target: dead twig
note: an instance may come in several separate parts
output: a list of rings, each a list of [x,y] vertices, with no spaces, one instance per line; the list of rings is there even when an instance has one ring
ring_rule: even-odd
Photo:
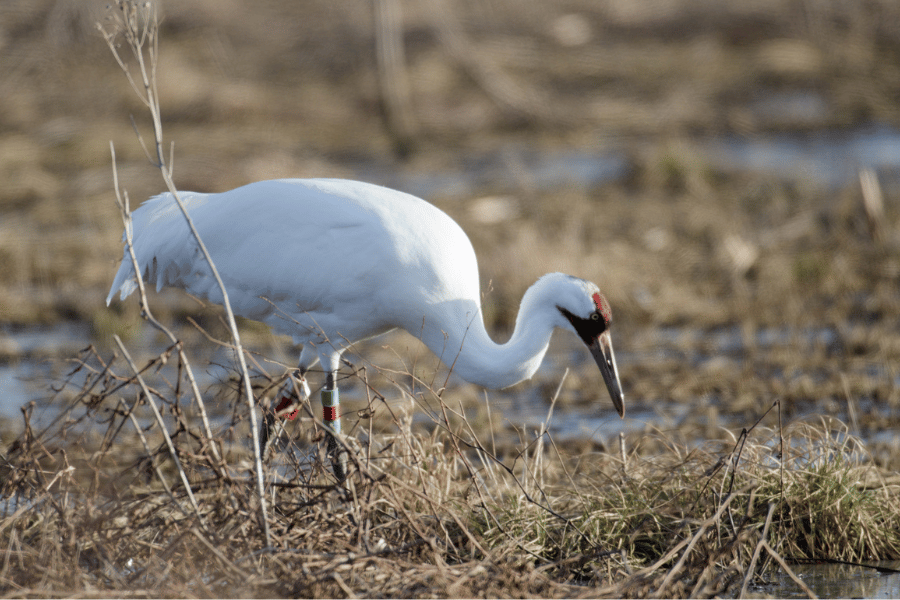
[[[155,146],[155,159],[144,149],[151,161],[159,170],[168,190],[178,206],[223,295],[222,301],[234,342],[244,384],[244,391],[250,418],[260,512],[260,524],[263,530],[266,545],[272,544],[268,519],[255,399],[252,392],[251,383],[237,326],[226,288],[205,245],[200,237],[172,179],[172,160],[166,161],[163,151],[163,135],[161,121],[161,111],[157,88],[158,41],[159,23],[154,4],[117,0],[116,5],[120,12],[116,28],[111,32],[98,25],[112,53],[137,94],[148,108],[152,120]],[[138,64],[140,81],[136,81],[121,56],[115,41],[118,35],[122,35]],[[126,242],[138,282],[142,280],[142,274],[135,258],[129,235],[131,231],[130,218],[126,223]],[[126,203],[123,211],[128,215],[128,208]]]
[[[193,494],[190,483],[184,470],[176,450],[152,394],[141,376],[137,367],[118,335],[113,336],[124,357],[135,373],[135,377],[142,390],[145,397],[153,412],[160,430],[164,437],[171,457],[176,466],[192,507],[199,522],[205,524],[196,500]],[[133,411],[128,411],[135,425],[144,440],[140,426],[133,415]],[[157,474],[165,486],[165,481],[157,466]]]

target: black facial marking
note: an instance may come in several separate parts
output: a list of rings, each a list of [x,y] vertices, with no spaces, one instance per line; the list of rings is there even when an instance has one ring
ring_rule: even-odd
[[[579,317],[573,314],[564,308],[557,306],[562,315],[572,324],[575,330],[584,343],[589,346],[594,343],[598,336],[608,329],[607,322],[599,312],[592,313],[589,318],[585,319]]]

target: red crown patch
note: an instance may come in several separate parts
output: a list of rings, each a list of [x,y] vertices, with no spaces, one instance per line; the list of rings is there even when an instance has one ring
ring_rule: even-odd
[[[598,292],[593,294],[592,296],[595,306],[602,316],[607,325],[611,322],[611,309],[605,297]]]

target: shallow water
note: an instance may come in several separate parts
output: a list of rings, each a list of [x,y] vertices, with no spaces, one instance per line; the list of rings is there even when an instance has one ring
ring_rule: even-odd
[[[853,130],[835,130],[817,131],[802,135],[796,133],[747,137],[729,136],[699,142],[706,160],[712,167],[728,172],[741,172],[762,173],[792,180],[806,180],[830,189],[838,189],[854,181],[861,168],[874,168],[888,185],[897,185],[900,181],[900,132],[887,126],[871,126]]]
[[[606,446],[613,444],[620,433],[674,429],[688,420],[703,424],[706,415],[697,413],[696,406],[651,398],[627,401],[626,419],[619,419],[589,355],[580,344],[557,335],[532,386],[487,392],[491,410],[509,426],[510,433],[517,430],[533,436],[550,419],[548,429],[556,440],[588,440]],[[57,385],[76,364],[70,360],[91,340],[89,327],[71,323],[55,327],[24,331],[7,331],[0,333],[0,347],[21,349],[18,358],[0,366],[0,418],[21,422],[21,406],[33,400],[38,407],[33,416],[38,424],[54,418],[60,408],[51,403],[50,384]],[[655,329],[651,334],[653,342],[650,352],[635,352],[620,347],[616,357],[620,372],[627,372],[631,365],[646,365],[675,358],[689,365],[702,365],[711,360],[742,360],[751,344],[754,351],[789,346],[800,348],[836,344],[837,334],[830,327],[797,331],[784,328],[770,328],[758,331],[749,340],[737,326],[708,331],[668,327]],[[211,387],[228,381],[235,363],[231,351],[210,343],[189,349],[199,387],[205,395]],[[592,377],[596,388],[569,390],[571,402],[560,403],[550,411],[546,377],[558,377],[567,367],[577,373]],[[145,324],[139,336],[126,345],[139,363],[162,352],[169,344],[160,341],[152,328]],[[354,398],[364,396],[364,390],[350,380],[343,395],[348,406],[354,409]],[[223,425],[230,416],[230,407],[211,407],[211,417]],[[869,407],[863,398],[858,405],[874,414],[890,409],[877,403]],[[741,427],[744,423],[730,422],[726,410],[715,425]],[[430,420],[425,407],[419,407],[415,416],[417,422],[424,423]],[[290,365],[295,360],[292,356],[278,356],[278,360]],[[450,386],[466,384],[454,376],[449,381]],[[807,407],[811,415],[821,412],[814,404]],[[871,376],[898,377],[890,374],[866,372]],[[81,380],[76,377],[69,390],[75,391]],[[839,413],[835,417],[848,422],[848,415]]]
[[[575,185],[588,188],[623,179],[631,172],[632,164],[619,147],[595,151],[567,150],[550,151],[538,153],[523,146],[509,145],[499,149],[466,158],[457,165],[451,166],[440,172],[409,172],[398,169],[396,164],[383,164],[371,163],[354,167],[355,178],[371,181],[425,198],[441,197],[447,198],[476,196],[486,190],[503,190],[511,187],[543,190]]]
[[[0,392],[0,418],[17,419],[21,416],[20,408],[29,402],[39,400],[48,396],[47,384],[54,365],[62,358],[73,356],[81,349],[88,345],[90,338],[90,328],[85,324],[67,322],[48,327],[39,327],[22,330],[4,329],[0,331]]]
[[[760,174],[801,184],[811,184],[831,190],[858,183],[859,169],[870,168],[877,172],[884,187],[891,188],[900,184],[900,130],[884,125],[874,125],[855,129],[738,136],[697,137],[691,141],[692,162],[718,172]],[[625,179],[634,171],[635,165],[629,156],[629,148],[654,143],[631,140],[599,142],[597,150],[562,150],[537,152],[521,145],[509,145],[466,158],[456,165],[449,165],[443,171],[420,172],[403,171],[394,164],[367,163],[349,167],[356,178],[375,182],[427,198],[472,197],[484,192],[524,189],[548,190],[570,186],[589,188]]]
[[[876,569],[837,564],[811,564],[809,565],[790,565],[792,571],[820,598],[877,598],[891,599],[900,598],[900,573],[880,572]],[[807,594],[790,576],[780,571],[768,584],[750,586],[748,597],[808,598]],[[900,562],[877,563],[877,566],[895,569],[900,568]]]

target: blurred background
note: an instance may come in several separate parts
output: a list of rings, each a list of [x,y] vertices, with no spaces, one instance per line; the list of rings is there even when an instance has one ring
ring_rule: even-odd
[[[631,419],[620,425],[596,375],[560,340],[538,381],[552,391],[564,366],[575,367],[561,399],[584,428],[586,414],[625,431],[654,426],[715,438],[723,426],[748,426],[779,398],[788,417],[825,413],[844,419],[885,465],[898,465],[900,407],[900,214],[900,4],[893,0],[567,0],[553,3],[515,0],[375,0],[364,2],[241,0],[183,0],[157,2],[162,20],[158,73],[165,141],[174,145],[174,180],[181,190],[222,191],[256,180],[283,177],[346,177],[382,184],[422,196],[449,212],[470,235],[479,255],[488,327],[502,340],[510,331],[522,292],[545,271],[561,270],[596,281],[613,304],[615,344]],[[104,300],[121,255],[121,222],[114,200],[109,144],[115,143],[120,181],[135,205],[165,186],[137,143],[131,123],[150,137],[149,118],[97,30],[115,9],[102,0],[4,0],[0,5],[0,412],[11,430],[24,402],[46,396],[55,368],[87,344],[107,349],[112,332],[147,345],[134,299],[106,307]],[[154,296],[161,317],[178,325],[199,309],[183,293]],[[293,362],[290,345],[247,323],[260,347]],[[578,432],[596,442],[597,421]]]

